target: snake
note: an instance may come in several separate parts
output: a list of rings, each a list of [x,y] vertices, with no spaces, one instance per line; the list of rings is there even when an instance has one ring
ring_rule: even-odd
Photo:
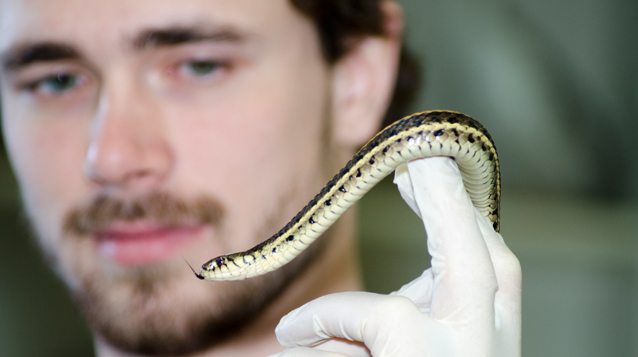
[[[437,110],[416,113],[399,120],[382,130],[366,143],[353,157],[293,219],[274,235],[249,250],[217,257],[202,265],[198,273],[192,270],[199,279],[215,281],[242,280],[271,272],[288,263],[302,252],[324,232],[350,207],[379,182],[401,165],[416,159],[437,156],[451,157],[457,162],[466,190],[478,211],[490,220],[495,231],[500,232],[500,209],[501,181],[497,151],[489,133],[476,119],[458,112]]]

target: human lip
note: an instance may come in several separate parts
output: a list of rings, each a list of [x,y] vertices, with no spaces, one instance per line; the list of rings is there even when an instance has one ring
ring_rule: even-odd
[[[132,266],[156,263],[170,258],[196,240],[204,228],[203,224],[197,224],[177,226],[169,226],[154,222],[119,222],[110,225],[105,229],[96,233],[98,252],[103,256],[121,265]]]

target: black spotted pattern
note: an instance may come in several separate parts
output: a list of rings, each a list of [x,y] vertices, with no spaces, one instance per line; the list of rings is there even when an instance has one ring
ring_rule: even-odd
[[[493,216],[497,217],[494,223],[494,228],[498,232],[500,228],[498,216],[500,204],[500,173],[498,169],[498,157],[490,135],[482,125],[474,119],[461,113],[445,111],[430,111],[411,115],[400,120],[387,127],[373,138],[357,152],[353,159],[349,161],[305,207],[286,225],[278,232],[268,239],[248,251],[215,258],[203,265],[202,270],[214,270],[215,266],[225,265],[226,259],[244,255],[260,253],[267,246],[286,234],[307,215],[310,210],[334,188],[338,181],[349,174],[359,161],[382,143],[407,130],[427,124],[457,124],[475,129],[480,135],[486,138],[488,142],[492,143],[492,148],[494,152],[490,152],[490,160],[495,159],[496,163],[495,197],[496,207],[493,212]],[[470,143],[474,143],[477,138],[471,133],[466,137]],[[460,133],[456,128],[451,128],[451,132],[458,137]],[[433,134],[438,137],[443,134],[444,130],[437,130]],[[291,233],[285,240],[289,242],[295,240]],[[356,177],[361,177],[361,170],[357,168]],[[387,153],[389,146],[383,149],[383,154]],[[374,158],[370,158],[369,163],[374,164]],[[395,142],[400,143],[402,138],[397,138]],[[342,185],[338,190],[345,193]],[[308,222],[315,223],[311,217]],[[486,150],[485,143],[481,146]],[[327,205],[331,204],[328,197]]]

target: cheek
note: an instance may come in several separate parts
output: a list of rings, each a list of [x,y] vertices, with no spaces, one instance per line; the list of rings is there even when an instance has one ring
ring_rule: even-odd
[[[316,161],[324,130],[324,111],[327,104],[327,69],[317,60],[311,63],[293,57],[288,63],[282,59],[266,61],[243,72],[221,91],[212,92],[205,100],[200,100],[194,105],[180,108],[170,115],[188,119],[177,121],[171,132],[180,133],[176,147],[182,147],[179,157],[185,158],[188,166],[202,173],[204,177],[227,177],[226,184],[236,185],[265,180],[270,176],[284,175],[283,182],[289,182],[290,176],[301,169],[300,165]]]
[[[52,229],[56,232],[61,218],[70,206],[77,203],[85,185],[82,174],[82,167],[86,145],[82,138],[86,137],[81,128],[68,122],[60,122],[46,123],[33,121],[23,117],[16,120],[9,114],[4,123],[7,146],[9,153],[21,190],[25,205],[31,217],[38,226],[45,225],[47,230]]]
[[[259,232],[259,237],[254,237],[254,230],[262,227],[261,221],[275,212],[281,212],[279,224],[283,224],[308,202],[324,182],[325,176],[322,172],[322,154],[325,119],[323,112],[326,100],[323,90],[325,86],[320,79],[314,81],[311,94],[307,88],[281,85],[268,89],[257,86],[248,86],[242,97],[235,100],[230,99],[211,106],[206,110],[191,110],[190,114],[207,113],[206,118],[192,119],[187,128],[183,126],[175,132],[182,132],[180,142],[176,147],[181,147],[179,155],[182,175],[189,172],[189,177],[183,177],[183,187],[188,182],[201,191],[208,192],[220,198],[227,207],[228,226],[234,230],[233,238],[243,249],[275,232]],[[281,207],[282,201],[293,199],[289,207]]]
[[[314,110],[298,110],[295,105],[284,105],[274,100],[260,99],[252,100],[250,105],[230,105],[228,110],[217,107],[210,117],[191,123],[192,128],[183,130],[179,144],[174,145],[180,150],[178,165],[182,165],[182,171],[195,173],[190,179],[199,180],[203,187],[223,187],[225,191],[236,193],[249,193],[252,197],[266,191],[264,184],[276,191],[278,185],[288,185],[299,173],[314,165],[318,158],[318,151],[321,144],[323,122],[319,112]]]
[[[270,77],[260,82],[268,85],[253,85],[247,95],[254,98],[249,106],[245,106],[243,117],[247,119],[236,128],[244,131],[246,140],[242,144],[245,149],[245,160],[256,168],[260,168],[258,174],[272,176],[274,186],[278,183],[284,187],[288,186],[291,180],[299,180],[299,175],[318,164],[320,157],[319,153],[324,143],[322,142],[327,118],[324,113],[327,104],[326,87],[326,74],[319,64],[284,68],[279,71],[267,72]]]

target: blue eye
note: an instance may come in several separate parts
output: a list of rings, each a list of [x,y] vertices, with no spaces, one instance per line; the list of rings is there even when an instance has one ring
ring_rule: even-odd
[[[31,90],[37,90],[48,93],[53,94],[61,94],[65,92],[73,89],[79,85],[80,80],[79,76],[70,74],[60,74],[47,77],[34,83],[29,86]]]
[[[212,61],[192,61],[185,64],[187,71],[191,74],[197,76],[206,76],[211,74],[221,67],[221,63]]]

